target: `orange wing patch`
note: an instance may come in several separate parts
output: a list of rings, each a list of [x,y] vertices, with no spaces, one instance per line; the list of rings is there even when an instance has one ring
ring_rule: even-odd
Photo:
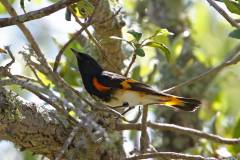
[[[131,87],[132,86],[128,83],[131,83],[138,82],[132,79],[126,79],[128,80],[123,80],[125,81],[121,82],[121,87],[122,85],[123,89],[130,89]]]
[[[98,91],[105,92],[110,90],[112,88],[108,87],[105,86],[99,82],[98,81],[96,77],[94,77],[93,80],[93,85]]]

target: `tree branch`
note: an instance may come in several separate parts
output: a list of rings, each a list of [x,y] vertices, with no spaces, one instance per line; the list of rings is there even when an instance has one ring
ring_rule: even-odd
[[[207,71],[195,77],[193,77],[193,78],[181,83],[174,86],[168,89],[163,90],[162,92],[171,92],[177,89],[186,85],[188,85],[196,82],[210,75],[215,74],[222,70],[224,68],[230,65],[232,65],[238,63],[240,60],[240,44],[236,46],[230,54],[231,55],[233,55],[229,57],[231,58],[226,58],[222,63],[215,67],[210,69]]]
[[[58,2],[56,2],[56,3],[44,8],[34,11],[32,11],[22,15],[16,15],[10,18],[0,18],[0,27],[4,27],[12,25],[16,25],[20,23],[23,23],[28,21],[37,19],[41,18],[45,16],[47,16],[61,9],[78,1],[80,0],[62,0]]]
[[[85,30],[89,25],[85,25],[87,26],[82,27],[80,30],[75,33],[74,34],[63,46],[58,53],[55,59],[53,70],[53,72],[57,72],[57,69],[61,60],[61,56],[62,56],[64,52],[71,43]]]
[[[62,148],[58,154],[56,156],[55,160],[61,160],[62,156],[63,158],[64,151],[65,153],[67,149],[72,142],[74,138],[78,132],[80,128],[79,126],[75,126],[75,128],[74,126],[70,134],[64,144]]]
[[[37,43],[31,33],[28,29],[24,24],[20,24],[20,23],[16,25],[20,28],[20,29],[30,44],[33,49],[34,49],[35,53],[36,54],[39,61],[40,62],[49,70],[51,70],[51,69],[47,62],[45,57]],[[1,2],[8,12],[12,17],[16,17],[17,15],[16,11],[14,9],[11,5],[7,0],[1,0]]]
[[[148,111],[148,107],[149,106],[145,105],[143,107],[142,121],[141,132],[140,143],[140,147],[141,153],[142,153],[146,152],[149,147],[149,139],[147,131],[147,121]]]
[[[165,159],[163,160],[168,159],[173,159],[177,160],[175,159],[184,160],[217,160],[216,158],[210,157],[205,157],[198,155],[194,155],[186,154],[171,152],[159,152],[155,153],[147,153],[126,158],[126,160],[133,160],[146,159],[150,158]]]
[[[227,12],[226,12],[213,0],[207,0],[210,5],[216,9],[218,13],[222,15],[231,25],[237,28],[240,28],[240,26],[232,17],[231,19],[231,15],[230,17]]]
[[[132,57],[131,62],[130,62],[124,75],[125,76],[127,77],[130,70],[132,66],[135,61],[137,56],[135,52]]]
[[[11,92],[7,92],[4,88],[0,87],[0,133],[0,139],[3,139],[11,141],[23,149],[27,148],[31,150],[32,152],[37,154],[41,154],[50,158],[53,158],[54,154],[60,149],[68,135],[71,131],[71,128],[65,128],[63,124],[59,120],[56,115],[55,111],[49,111],[47,112],[34,104],[24,101]],[[70,146],[69,150],[71,150],[73,146]]]
[[[15,61],[15,57],[13,55],[11,49],[10,51],[10,46],[5,46],[5,48],[11,59],[11,61],[7,64],[6,64],[5,68],[9,68]]]
[[[209,133],[205,133],[205,132],[190,128],[180,126],[172,124],[159,123],[147,122],[147,126],[153,129],[159,130],[170,131],[177,133],[184,134],[191,136],[203,138],[219,143],[232,145],[239,144],[240,144],[240,139],[238,138],[224,138],[220,136]],[[142,124],[119,124],[116,126],[116,130],[141,130]]]

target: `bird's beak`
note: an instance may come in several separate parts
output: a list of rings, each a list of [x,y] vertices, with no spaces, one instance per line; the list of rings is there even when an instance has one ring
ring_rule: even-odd
[[[85,54],[81,52],[80,52],[73,48],[71,48],[71,50],[77,58],[78,60],[82,59],[82,54]]]
[[[74,56],[78,56],[78,54],[79,54],[77,50],[73,48],[71,48],[71,51],[76,55]]]

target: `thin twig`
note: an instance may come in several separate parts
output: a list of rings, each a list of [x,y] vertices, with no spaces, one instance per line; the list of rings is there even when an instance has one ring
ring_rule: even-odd
[[[10,46],[6,46],[4,47],[7,52],[10,56],[11,57],[11,61],[7,64],[6,63],[5,68],[9,68],[15,61],[15,58],[12,53],[10,49]]]
[[[124,121],[130,123],[136,123],[139,118],[141,114],[141,111],[138,112],[137,116],[132,120],[129,120],[125,118],[122,114],[115,110],[105,105],[104,105],[100,107],[96,107],[98,108],[94,107],[95,108],[98,110],[112,113],[113,114],[117,117],[115,118],[120,118]],[[140,112],[140,115],[139,113]]]
[[[92,37],[92,35],[88,29],[86,27],[85,31],[89,37],[89,39],[91,39],[96,46],[97,46],[100,51],[103,51],[103,48],[102,47],[95,38],[93,35]],[[71,13],[74,17],[77,23],[82,27],[83,27],[86,25],[80,21],[76,14],[71,7],[68,7]]]
[[[176,85],[168,89],[163,90],[162,92],[170,92],[175,90],[181,87],[191,84],[204,78],[212,74],[218,73],[220,71],[224,68],[230,65],[238,63],[240,60],[240,45],[239,45],[232,51],[231,55],[234,55],[230,57],[232,58],[228,58],[223,62],[219,65],[197,76],[193,77],[193,78]]]
[[[89,26],[91,25],[89,24],[87,25],[86,25],[80,29],[80,30],[75,33],[74,34],[63,46],[58,53],[55,59],[53,70],[53,72],[57,72],[57,69],[61,60],[61,57],[64,52],[67,48],[80,34]]]
[[[47,62],[45,57],[36,41],[31,33],[25,25],[23,24],[18,23],[17,25],[20,29],[28,41],[31,45],[31,46],[34,50],[36,55],[37,55],[38,59],[41,63],[43,65],[49,70],[51,70],[49,64]],[[14,17],[18,16],[16,11],[15,10],[7,0],[1,0],[1,2],[11,16]]]
[[[63,53],[70,44],[76,39],[77,39],[78,36],[91,25],[92,25],[92,16],[94,16],[96,8],[93,13],[89,19],[88,19],[87,23],[82,25],[80,30],[75,33],[67,43],[65,43],[65,44],[61,49],[57,55],[55,61],[54,65],[53,72],[57,72],[57,69],[61,60],[61,57]],[[76,18],[75,12],[73,12],[71,7],[68,7],[69,11],[72,11],[73,16],[74,14],[75,20]]]
[[[120,70],[119,68],[106,58],[105,58],[106,56],[105,50],[103,48],[96,38],[92,35],[88,29],[86,27],[85,31],[89,38],[97,47],[97,48],[102,54],[106,61],[113,67],[119,70]],[[84,27],[84,23],[81,22],[78,18],[76,14],[72,9],[72,8],[69,7],[70,12],[71,12],[75,19],[78,24],[82,27]]]
[[[30,68],[37,79],[40,84],[45,87],[46,87],[46,86],[42,80],[41,80],[33,66],[29,65]]]
[[[132,57],[131,61],[124,75],[125,76],[127,77],[130,70],[132,66],[136,59],[137,55],[134,53]]]
[[[76,125],[78,123],[77,120],[75,120],[72,116],[71,117],[68,113],[64,108],[64,107],[59,105],[59,104],[56,103],[56,101],[52,101],[50,98],[45,96],[37,91],[33,90],[31,92],[37,96],[39,98],[45,102],[49,104],[57,110],[57,112],[61,114],[61,115],[66,117],[68,121],[71,125]]]
[[[176,133],[185,134],[191,136],[203,138],[219,143],[232,145],[239,144],[240,144],[240,138],[225,138],[218,135],[216,135],[209,133],[205,133],[205,132],[190,128],[180,126],[172,124],[159,123],[147,122],[147,126],[153,129],[168,131],[171,131]],[[116,130],[141,130],[142,124],[117,124]]]
[[[141,120],[142,124],[141,129],[140,146],[140,149],[141,153],[145,153],[147,150],[148,147],[149,149],[149,137],[147,131],[147,123],[148,109],[148,105],[144,105],[143,107],[142,122]]]
[[[66,141],[65,140],[64,144],[59,152],[56,156],[55,160],[60,160],[63,155],[67,149],[68,147],[72,142],[75,136],[78,132],[80,128],[77,124],[77,126],[74,126]]]
[[[29,82],[36,82],[36,81],[30,78],[18,75],[12,75],[9,73],[8,77],[11,79],[1,80],[0,83],[1,86],[8,85],[16,84],[18,85],[25,89],[26,89],[34,94],[42,100],[46,102],[56,109],[58,112],[64,116],[66,116],[70,123],[72,124],[76,124],[77,122],[74,118],[70,116],[66,110],[64,108],[65,105],[68,108],[72,107],[67,103],[64,103],[61,99],[54,95],[49,89],[40,87],[32,84],[32,83]],[[46,94],[48,96],[45,96]],[[43,95],[44,93],[45,95]]]
[[[20,80],[24,80],[29,82],[38,83],[38,81],[32,78],[21,75],[15,75],[11,75],[9,72],[8,77],[12,78],[11,77],[13,76],[15,79],[15,77],[19,79]]]
[[[236,19],[234,20],[236,23],[240,23],[240,19]]]
[[[95,13],[94,11],[93,15],[90,17],[87,23],[88,24],[83,24],[81,29],[74,34],[70,40],[69,38],[69,41],[63,45],[63,46],[59,52],[58,53],[55,59],[55,61],[53,69],[54,72],[57,72],[57,69],[61,60],[61,57],[63,53],[66,49],[80,34],[91,25],[93,24],[91,18],[92,20],[92,17]],[[112,19],[113,18],[120,12],[121,8],[118,11],[109,18],[102,20],[104,21],[99,22],[99,24],[102,24]],[[75,15],[74,11],[73,14],[74,15]],[[75,19],[79,19],[77,18],[75,17]],[[97,9],[93,10],[95,11],[95,10]]]
[[[25,14],[21,15],[14,16],[10,18],[0,18],[0,27],[10,26],[11,25],[15,25],[17,24],[26,22],[32,20],[41,18],[49,15],[61,9],[78,1],[80,0],[61,0],[47,7],[34,11],[29,12]]]
[[[128,160],[133,160],[146,159],[150,158],[165,159],[172,159],[177,160],[175,159],[184,160],[217,160],[216,158],[212,157],[204,157],[200,155],[194,155],[186,154],[171,152],[159,152],[155,153],[147,153],[134,156],[127,158],[125,159]]]
[[[227,12],[222,9],[214,0],[207,0],[210,5],[214,7],[217,11],[219,13],[233,26],[237,28],[240,28],[240,26],[232,17],[231,19],[231,15],[230,17]]]

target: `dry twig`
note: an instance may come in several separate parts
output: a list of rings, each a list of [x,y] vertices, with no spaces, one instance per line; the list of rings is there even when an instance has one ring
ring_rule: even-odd
[[[124,75],[124,76],[128,77],[127,76],[132,66],[136,59],[137,55],[134,53],[132,57],[131,61],[127,68],[127,69]]]
[[[105,51],[101,45],[98,41],[90,32],[86,27],[85,31],[89,38],[97,47],[97,48],[102,54],[105,59],[110,65],[118,70],[120,70],[119,68],[106,58],[106,54]],[[69,7],[70,12],[71,12],[75,19],[78,24],[83,28],[85,25],[85,24],[81,22],[74,11]],[[95,15],[93,14],[91,17],[92,17]],[[101,23],[100,21],[99,23]],[[96,12],[96,9],[95,10]]]
[[[80,34],[89,26],[91,25],[89,24],[86,25],[80,29],[80,30],[75,33],[74,34],[63,46],[58,53],[55,59],[53,70],[53,72],[57,72],[57,69],[61,60],[61,56],[62,56],[64,52],[67,48]]]
[[[32,11],[22,15],[17,15],[10,18],[0,18],[0,27],[10,26],[11,25],[15,25],[26,22],[32,20],[41,18],[49,15],[61,9],[78,1],[79,0],[62,0],[60,1],[55,3],[47,7],[34,11]]]
[[[65,142],[58,154],[56,156],[55,160],[61,160],[62,157],[64,153],[67,149],[68,147],[72,142],[75,136],[78,132],[80,128],[79,126],[75,126],[75,128],[74,126],[71,132]]]
[[[198,155],[192,155],[179,153],[171,152],[158,152],[156,153],[147,153],[126,158],[126,160],[135,160],[144,159],[153,158],[162,159],[166,160],[164,159],[185,160],[217,160],[216,158],[210,157],[205,157]]]
[[[230,65],[238,63],[240,60],[240,45],[236,46],[238,47],[235,47],[230,55],[234,55],[229,57],[231,58],[228,58],[223,62],[217,66],[193,78],[181,83],[174,86],[168,89],[163,90],[162,92],[170,92],[175,90],[179,88],[196,82],[212,74],[218,73],[220,71],[224,68]]]
[[[11,61],[7,64],[6,64],[5,68],[9,68],[15,61],[15,57],[13,55],[11,49],[10,51],[10,46],[5,46],[5,50],[6,49],[8,54],[10,55],[11,59]]]
[[[36,55],[37,55],[38,59],[41,63],[43,65],[48,69],[50,69],[50,67],[46,60],[46,59],[43,54],[39,46],[35,40],[31,33],[25,25],[23,24],[18,23],[17,25],[20,29],[30,44],[31,46],[34,50]],[[11,16],[14,17],[18,16],[16,11],[15,10],[7,0],[1,0],[1,2]]]
[[[230,17],[232,16],[228,15],[228,13],[221,8],[215,1],[216,0],[207,0],[209,4],[215,8],[219,14],[220,14],[233,26],[237,28],[240,28],[240,25],[232,18]]]
[[[218,143],[227,144],[231,145],[240,144],[240,139],[238,138],[224,138],[218,135],[216,135],[209,133],[205,133],[205,132],[190,128],[180,126],[172,124],[160,123],[147,122],[147,127],[149,127],[153,129],[158,130],[171,131],[176,133],[185,134],[190,136],[204,138]],[[141,130],[142,124],[118,124],[116,128],[118,130]]]

